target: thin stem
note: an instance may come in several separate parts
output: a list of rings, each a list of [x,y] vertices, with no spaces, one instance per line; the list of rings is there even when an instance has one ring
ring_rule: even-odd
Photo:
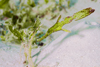
[[[38,42],[42,41],[44,39],[48,36],[50,35],[48,34],[47,32],[44,36],[39,39],[37,39]]]
[[[32,43],[35,35],[35,31],[31,37],[30,41],[29,42],[28,55],[29,55],[28,58],[29,63],[30,67],[34,67],[34,65],[32,59],[31,53],[32,49]]]

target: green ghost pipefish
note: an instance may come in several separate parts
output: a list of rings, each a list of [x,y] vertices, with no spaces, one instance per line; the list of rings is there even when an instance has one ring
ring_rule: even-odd
[[[59,22],[59,21],[61,17],[61,15],[59,16],[57,21],[53,26],[49,28],[45,35],[39,39],[37,39],[38,42],[41,41],[48,36],[54,32],[56,32],[62,30],[66,32],[71,32],[69,30],[63,29],[62,28],[64,25],[69,23],[73,21],[71,20],[75,20],[76,21],[86,17],[91,14],[96,10],[94,8],[93,10],[90,6],[89,8],[87,8],[75,13],[73,16],[69,16],[64,19],[64,21]]]

